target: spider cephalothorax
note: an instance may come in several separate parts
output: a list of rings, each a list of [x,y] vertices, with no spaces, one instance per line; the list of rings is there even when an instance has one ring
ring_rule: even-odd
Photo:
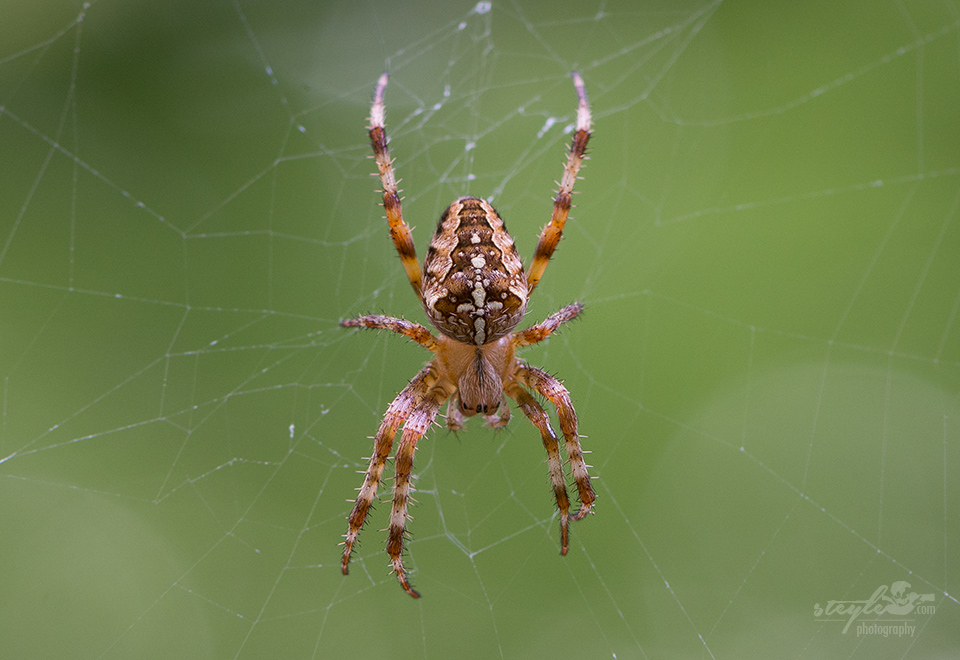
[[[560,517],[562,555],[567,553],[569,542],[568,521],[580,519],[591,510],[595,497],[579,440],[576,414],[567,391],[558,379],[516,358],[515,349],[542,341],[563,323],[576,317],[582,310],[581,303],[570,304],[542,322],[519,332],[512,332],[525,314],[528,298],[537,285],[559,241],[571,204],[572,189],[590,137],[590,114],[583,82],[577,73],[572,74],[579,101],[573,141],[549,223],[543,229],[529,270],[525,272],[513,240],[497,212],[487,201],[474,197],[460,197],[444,211],[430,244],[421,272],[408,224],[404,222],[385,132],[383,96],[388,77],[384,73],[378,83],[371,112],[369,133],[383,188],[383,199],[391,235],[409,279],[429,319],[440,334],[435,338],[426,327],[406,320],[377,315],[342,321],[342,326],[388,329],[409,337],[436,355],[390,404],[374,440],[374,452],[349,519],[341,568],[346,575],[352,549],[372,504],[397,431],[404,427],[396,454],[396,474],[387,548],[393,569],[405,591],[418,598],[407,578],[402,557],[413,457],[417,442],[426,432],[447,401],[447,427],[457,431],[466,417],[483,414],[491,426],[503,427],[511,418],[507,398],[513,399],[527,418],[539,429],[547,454],[550,476]],[[539,393],[556,407],[573,478],[578,491],[581,507],[571,515],[558,441],[547,415],[528,389]]]

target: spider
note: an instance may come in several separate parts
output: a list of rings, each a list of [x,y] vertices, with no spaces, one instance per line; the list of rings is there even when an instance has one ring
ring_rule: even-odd
[[[583,80],[578,73],[571,74],[579,101],[574,136],[549,223],[542,230],[530,268],[526,273],[513,241],[497,211],[485,200],[470,196],[458,198],[443,212],[420,269],[409,226],[403,221],[400,198],[385,131],[383,95],[389,78],[385,72],[379,79],[371,108],[369,134],[382,185],[383,201],[391,236],[408,278],[432,325],[440,332],[436,337],[424,326],[404,319],[374,315],[341,321],[341,326],[391,330],[412,339],[435,356],[390,403],[374,439],[374,450],[349,518],[341,565],[346,576],[353,548],[375,497],[397,430],[404,426],[395,459],[395,480],[387,546],[392,568],[405,592],[417,599],[419,594],[410,584],[402,561],[415,446],[435,420],[443,403],[447,401],[446,423],[449,430],[459,431],[466,417],[482,414],[492,428],[504,427],[510,419],[508,396],[540,432],[546,452],[551,482],[560,518],[561,555],[568,553],[570,520],[581,520],[592,508],[595,497],[579,440],[577,416],[568,392],[557,378],[514,357],[516,349],[543,341],[562,324],[577,317],[584,307],[576,301],[533,326],[513,333],[559,241],[571,204],[572,191],[590,136],[591,117]],[[545,411],[528,390],[535,391],[555,405],[580,503],[579,510],[571,514],[558,440]]]

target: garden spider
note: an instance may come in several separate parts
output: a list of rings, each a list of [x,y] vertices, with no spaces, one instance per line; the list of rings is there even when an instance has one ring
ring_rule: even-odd
[[[403,319],[374,315],[341,321],[341,326],[387,329],[409,337],[435,356],[396,397],[388,407],[374,440],[374,451],[349,518],[342,559],[342,574],[347,574],[351,553],[377,492],[396,432],[404,426],[395,459],[396,473],[387,547],[393,570],[404,590],[416,599],[419,595],[409,583],[402,559],[415,446],[435,420],[443,403],[448,400],[446,422],[449,429],[459,431],[465,418],[482,413],[491,427],[503,427],[510,419],[508,396],[541,433],[560,520],[562,556],[569,550],[569,520],[579,520],[591,511],[595,497],[579,440],[576,414],[568,392],[557,378],[514,357],[516,348],[538,343],[583,311],[580,302],[573,303],[525,330],[513,332],[560,239],[571,204],[572,190],[589,141],[591,117],[583,81],[578,73],[571,74],[579,101],[574,136],[550,221],[543,229],[529,270],[526,275],[513,240],[493,206],[477,197],[460,197],[444,211],[428,249],[421,272],[409,226],[403,221],[399,192],[387,144],[383,98],[388,79],[386,72],[378,81],[371,110],[369,133],[383,189],[383,203],[393,240],[408,277],[431,323],[441,333],[435,338],[426,327]],[[580,499],[579,511],[571,515],[558,441],[547,414],[527,389],[536,391],[556,407],[572,474]]]

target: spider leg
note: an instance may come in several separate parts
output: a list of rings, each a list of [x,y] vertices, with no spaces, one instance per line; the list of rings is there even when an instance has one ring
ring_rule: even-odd
[[[391,560],[392,567],[403,589],[414,598],[419,598],[419,593],[413,589],[407,578],[402,559],[407,516],[407,505],[411,488],[411,475],[415,450],[418,441],[427,431],[435,419],[444,400],[450,395],[442,389],[435,387],[419,402],[405,422],[401,438],[396,455],[396,477],[393,494],[393,503],[390,520],[387,550]]]
[[[407,320],[380,315],[370,315],[352,319],[344,320],[340,322],[341,327],[359,327],[390,330],[408,337],[435,354],[437,350],[437,342],[428,329],[421,325]]]
[[[569,458],[571,472],[577,486],[581,505],[579,511],[571,516],[571,520],[579,520],[589,513],[596,498],[592,487],[587,465],[584,460],[577,428],[577,417],[568,392],[558,379],[535,367],[521,363],[517,366],[515,377],[522,383],[535,390],[550,401],[556,407],[562,431],[565,437],[567,454]]]
[[[577,317],[583,309],[583,303],[576,302],[567,306],[550,316],[542,322],[514,334],[513,339],[515,346],[525,346],[537,343],[545,339],[556,330],[560,325]]]
[[[383,470],[399,426],[409,417],[432,386],[436,379],[432,366],[428,365],[403,389],[388,407],[374,441],[374,451],[353,508],[348,518],[348,531],[345,537],[341,568],[344,575],[348,574],[348,566],[351,554],[358,535],[376,495],[377,489],[382,477]]]
[[[578,98],[578,107],[575,131],[567,161],[555,200],[551,220],[542,230],[527,276],[528,291],[532,292],[540,280],[548,263],[560,240],[572,203],[572,190],[584,157],[590,134],[591,115],[583,81],[580,75],[574,71],[572,75]]]
[[[385,128],[385,115],[383,98],[388,76],[385,72],[378,80],[370,115],[369,134],[382,185],[383,204],[390,229],[390,236],[394,243],[409,280],[417,295],[422,301],[421,284],[421,268],[417,258],[410,228],[403,220],[400,195],[390,156]]]
[[[561,537],[561,555],[567,555],[569,543],[569,512],[570,504],[563,473],[557,436],[550,425],[548,415],[532,396],[514,380],[505,384],[505,390],[509,396],[515,400],[523,413],[541,432],[543,444],[547,452],[549,471],[557,505],[560,515]]]

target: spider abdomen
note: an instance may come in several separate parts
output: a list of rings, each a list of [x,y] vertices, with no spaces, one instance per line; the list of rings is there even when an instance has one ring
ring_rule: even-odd
[[[488,202],[474,197],[461,197],[444,211],[430,244],[424,263],[422,292],[425,310],[433,325],[445,335],[459,342],[480,346],[497,340],[508,334],[522,320],[527,300],[527,285],[521,260],[501,218]]]

